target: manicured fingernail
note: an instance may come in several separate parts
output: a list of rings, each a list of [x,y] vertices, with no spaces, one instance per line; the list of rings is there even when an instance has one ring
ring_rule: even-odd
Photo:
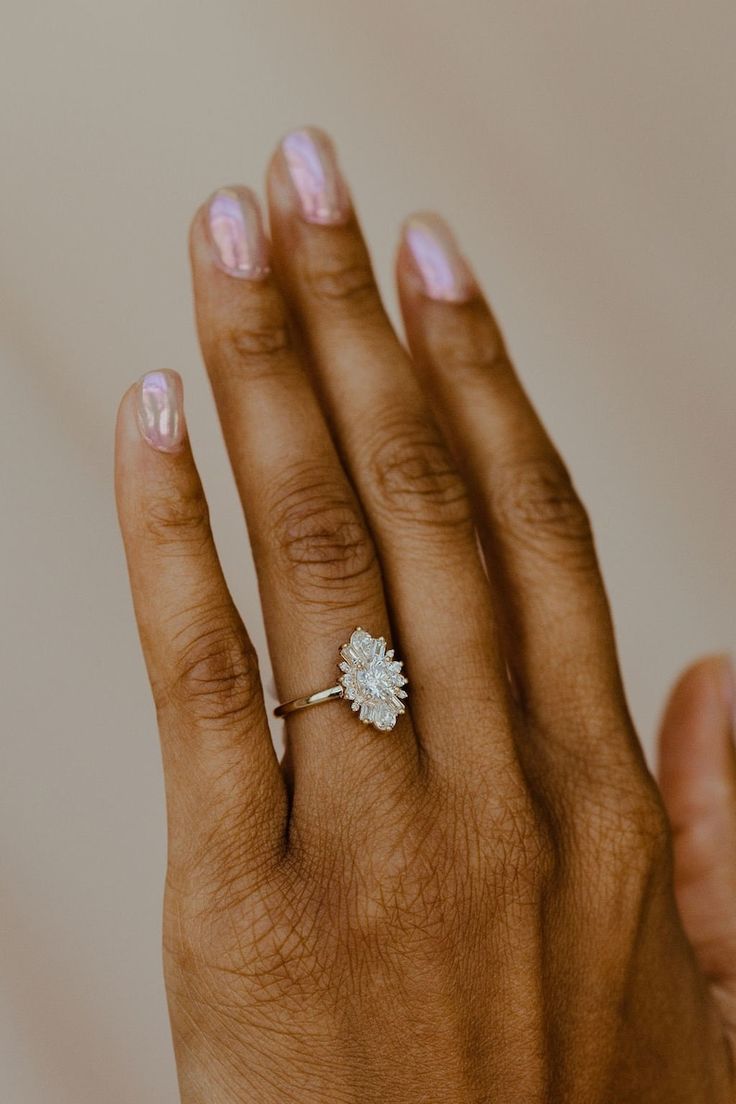
[[[412,215],[404,225],[404,238],[421,279],[425,293],[430,299],[452,302],[464,302],[471,298],[477,288],[470,269],[460,252],[454,237],[444,220],[434,213]]]
[[[299,203],[302,215],[306,221],[324,225],[345,223],[350,211],[350,200],[348,191],[337,164],[334,148],[327,136],[313,129],[300,129],[292,132],[282,139],[281,147]]]
[[[144,438],[154,449],[164,452],[174,452],[178,450],[184,439],[186,431],[183,409],[183,391],[181,379],[175,371],[156,371],[146,375],[140,380],[138,388],[138,421],[140,430]]]
[[[269,253],[259,205],[255,195],[247,188],[222,188],[215,192],[208,203],[208,222],[210,235],[219,264],[230,275],[242,278],[257,279],[262,278],[269,272]]]

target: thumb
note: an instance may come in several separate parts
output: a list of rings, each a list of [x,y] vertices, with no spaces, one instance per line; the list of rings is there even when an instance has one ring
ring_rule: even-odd
[[[736,1032],[736,745],[734,741],[734,719],[736,715],[736,688],[733,665],[726,656],[714,656],[691,666],[680,678],[671,695],[661,727],[659,750],[659,784],[673,830],[675,889],[682,920],[697,957],[732,1032]]]

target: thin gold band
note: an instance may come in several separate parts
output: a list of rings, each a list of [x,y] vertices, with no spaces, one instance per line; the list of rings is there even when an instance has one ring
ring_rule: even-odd
[[[319,704],[334,699],[343,697],[343,687],[339,684],[315,693],[308,696],[295,699],[279,705],[274,710],[274,715],[280,717],[311,706]]]

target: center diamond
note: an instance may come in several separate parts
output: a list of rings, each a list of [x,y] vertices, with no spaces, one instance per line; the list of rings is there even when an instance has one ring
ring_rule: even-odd
[[[375,638],[361,628],[357,628],[352,634],[349,642],[342,647],[340,653],[343,658],[339,665],[342,675],[339,680],[343,688],[344,697],[351,701],[351,708],[359,713],[361,721],[383,731],[389,731],[394,727],[397,717],[406,711],[402,701],[408,695],[402,688],[408,681],[401,673],[403,663],[395,659],[393,649],[386,651],[386,642],[383,637]]]

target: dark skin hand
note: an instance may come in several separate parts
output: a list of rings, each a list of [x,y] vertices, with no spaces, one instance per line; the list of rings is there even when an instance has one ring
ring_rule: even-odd
[[[690,669],[674,692],[663,723],[659,788],[649,774],[625,703],[609,613],[586,515],[562,462],[520,384],[492,314],[449,232],[436,216],[416,216],[405,223],[396,268],[408,348],[399,341],[384,311],[349,194],[324,134],[301,130],[282,142],[268,169],[269,242],[251,191],[227,188],[200,209],[192,225],[191,251],[199,335],[252,542],[278,695],[282,702],[334,684],[339,649],[358,625],[390,642],[407,666],[406,710],[387,733],[362,724],[343,699],[289,715],[285,762],[273,750],[255,653],[223,580],[183,419],[181,382],[174,373],[152,373],[124,396],[117,429],[117,495],[138,623],[158,714],[166,784],[169,842],[164,931],[166,981],[183,1104],[355,1102],[539,1104],[732,1104],[736,1097],[736,761],[733,741],[734,685],[730,662],[717,656]]]

